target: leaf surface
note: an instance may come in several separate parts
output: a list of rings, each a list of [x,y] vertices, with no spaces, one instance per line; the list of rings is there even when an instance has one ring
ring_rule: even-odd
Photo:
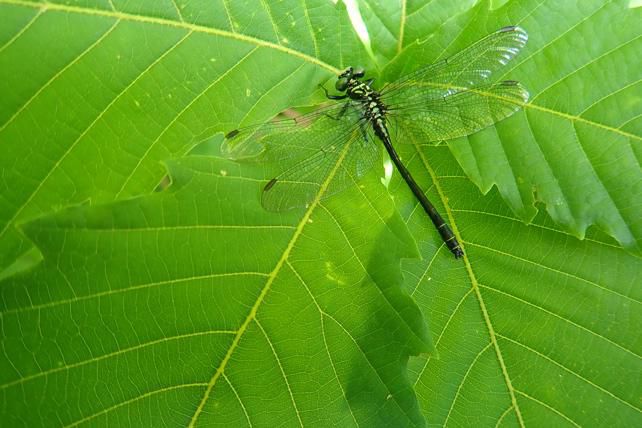
[[[173,183],[168,191],[107,206],[71,209],[28,225],[26,232],[44,253],[44,261],[31,275],[4,283],[2,291],[2,403],[7,422],[27,425],[92,423],[148,425],[158,423],[177,425],[214,423],[225,425],[312,425],[328,418],[347,425],[387,425],[399,420],[408,425],[421,425],[423,420],[404,368],[409,355],[432,351],[425,320],[414,302],[402,291],[399,258],[417,256],[414,241],[373,176],[365,190],[355,185],[348,201],[313,202],[302,216],[266,215],[255,195],[260,172],[240,174],[238,166],[226,161],[195,157],[170,164]],[[39,404],[25,406],[25,398],[40,396]],[[359,211],[358,219],[349,213]]]

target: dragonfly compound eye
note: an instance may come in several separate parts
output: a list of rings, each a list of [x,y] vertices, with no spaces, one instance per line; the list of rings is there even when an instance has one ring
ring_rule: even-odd
[[[338,79],[335,85],[336,90],[340,91],[342,92],[347,90],[348,84],[348,79],[344,77],[342,77]]]

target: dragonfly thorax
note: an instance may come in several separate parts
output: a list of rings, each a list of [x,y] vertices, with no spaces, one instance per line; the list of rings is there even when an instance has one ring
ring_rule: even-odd
[[[359,101],[362,105],[363,109],[367,116],[374,122],[377,118],[382,117],[386,112],[386,107],[380,99],[380,94],[371,87],[375,79],[371,79],[364,81],[360,80],[365,76],[365,71],[361,68],[355,68],[349,67],[339,75],[335,86],[338,91],[345,92],[346,96],[355,101]]]
[[[362,82],[358,79],[351,79],[348,84],[346,92],[349,97],[354,100],[362,100],[368,97],[372,94],[376,92],[370,86],[373,81]]]
[[[387,111],[387,106],[381,100],[380,93],[371,87],[375,79],[362,80],[365,75],[365,71],[360,68],[354,69],[350,66],[342,73],[339,76],[335,86],[338,91],[345,92],[345,96],[360,104],[364,116],[372,126],[376,135],[380,138],[389,138],[387,129],[385,116]]]

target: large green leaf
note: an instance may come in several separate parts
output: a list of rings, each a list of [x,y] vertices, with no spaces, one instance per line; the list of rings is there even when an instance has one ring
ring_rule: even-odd
[[[417,256],[415,243],[373,176],[363,189],[355,186],[348,201],[313,202],[303,215],[266,215],[255,195],[260,172],[242,171],[228,162],[195,157],[171,165],[173,185],[165,192],[104,207],[72,209],[30,224],[25,230],[44,253],[44,261],[32,275],[10,281],[2,286],[2,397],[4,418],[11,424],[37,425],[91,423],[116,425],[216,423],[226,426],[245,424],[271,426],[277,421],[289,425],[313,425],[328,418],[342,424],[389,425],[395,422],[419,426],[423,420],[405,370],[408,355],[432,350],[423,316],[413,301],[402,291],[399,258]]]
[[[640,12],[622,1],[572,3],[521,1],[482,3],[439,0],[414,3],[363,2],[359,6],[369,30],[373,56],[361,45],[342,9],[323,1],[287,2],[90,2],[63,4],[0,0],[0,12],[7,23],[0,28],[0,116],[2,219],[0,267],[9,265],[30,248],[14,224],[82,201],[91,203],[26,223],[21,229],[44,255],[39,267],[0,283],[2,344],[0,386],[3,424],[43,425],[96,424],[125,425],[196,424],[420,426],[424,423],[444,425],[640,425],[642,261],[594,229],[583,242],[575,238],[595,223],[635,252],[642,224],[634,209],[640,206],[640,43]],[[535,99],[519,115],[471,138],[429,148],[420,141],[399,148],[413,173],[451,222],[467,253],[464,263],[454,261],[396,173],[387,193],[374,172],[345,193],[285,216],[266,213],[258,204],[258,191],[275,166],[239,166],[215,157],[190,157],[168,163],[172,184],[163,192],[118,202],[112,200],[150,192],[167,172],[158,161],[187,153],[202,137],[264,119],[289,106],[306,104],[317,85],[347,63],[386,68],[385,79],[449,54],[501,26],[518,23],[528,30],[532,40],[506,76],[524,81]],[[402,288],[415,298],[432,329],[438,354],[434,354],[422,316]],[[535,217],[534,201],[546,208]],[[468,178],[489,194],[482,196]]]

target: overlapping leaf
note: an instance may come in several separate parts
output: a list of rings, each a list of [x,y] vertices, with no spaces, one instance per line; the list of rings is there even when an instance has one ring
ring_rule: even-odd
[[[641,252],[642,232],[639,211],[642,201],[642,171],[639,153],[642,146],[640,79],[642,39],[639,23],[642,18],[642,10],[629,8],[628,1],[597,1],[559,5],[546,2],[511,1],[492,12],[484,1],[466,13],[456,15],[445,21],[437,33],[429,33],[432,20],[420,13],[424,8],[419,6],[409,15],[406,51],[388,68],[391,76],[422,64],[417,58],[443,58],[474,41],[480,35],[507,24],[518,24],[529,31],[529,45],[500,78],[517,79],[529,89],[532,97],[518,117],[464,140],[452,142],[450,147],[466,173],[485,192],[495,185],[518,217],[528,222],[536,215],[536,203],[541,203],[551,217],[571,233],[582,238],[590,225],[597,225],[631,251]],[[560,14],[564,19],[550,19],[553,14]]]

